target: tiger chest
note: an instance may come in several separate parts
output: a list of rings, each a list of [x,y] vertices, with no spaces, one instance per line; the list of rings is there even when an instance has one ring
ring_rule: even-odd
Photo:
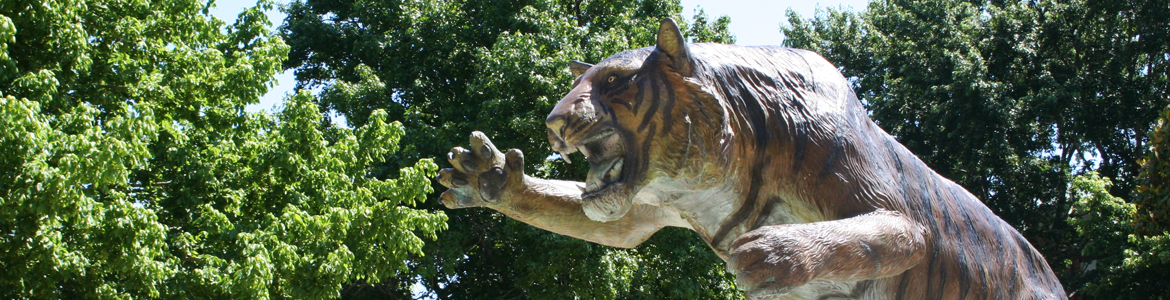
[[[670,180],[656,179],[643,188],[635,198],[635,202],[673,209],[713,248],[720,257],[726,259],[730,245],[735,238],[749,231],[763,226],[818,221],[815,214],[805,206],[785,200],[784,196],[758,195],[756,201],[748,201],[742,188],[731,182],[715,185],[705,188],[692,188],[696,185],[684,180]]]

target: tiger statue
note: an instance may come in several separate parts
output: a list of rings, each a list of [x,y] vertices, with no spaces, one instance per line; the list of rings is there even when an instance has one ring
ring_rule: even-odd
[[[469,148],[455,147],[447,155],[453,167],[441,170],[436,180],[448,188],[439,198],[447,208],[488,207],[512,218],[552,232],[614,247],[633,248],[667,225],[695,230],[726,263],[740,290],[753,299],[1068,299],[1063,288],[1042,256],[1015,230],[962,187],[940,176],[872,121],[847,82],[833,65],[811,51],[776,47],[749,47],[705,43],[687,44],[673,19],[662,20],[656,46],[620,52],[595,65],[572,61],[569,66],[576,78],[571,91],[558,102],[546,120],[550,144],[563,157],[579,150],[588,160],[589,170],[585,182],[537,179],[524,174],[524,154],[515,148],[502,154],[481,131],[471,133]]]

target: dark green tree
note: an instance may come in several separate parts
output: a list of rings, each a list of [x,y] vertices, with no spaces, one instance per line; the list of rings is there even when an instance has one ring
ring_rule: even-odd
[[[206,14],[208,3],[200,0],[160,1],[81,0],[73,1],[8,0],[0,3],[0,271],[0,299],[120,299],[143,298],[184,299],[329,299],[338,297],[342,284],[358,280],[376,281],[406,271],[409,255],[421,255],[423,240],[444,227],[444,214],[406,207],[424,200],[437,167],[430,159],[411,162],[390,178],[372,175],[377,164],[396,151],[404,126],[388,122],[386,112],[372,111],[366,123],[355,129],[323,127],[318,107],[306,92],[288,98],[279,114],[248,113],[243,110],[268,89],[289,48],[271,32],[262,10],[273,6],[267,1],[240,14],[238,22],[228,26]]]
[[[618,52],[652,45],[659,20],[667,17],[680,18],[678,1],[485,0],[383,1],[296,1],[287,6],[288,17],[280,30],[292,48],[285,68],[295,68],[299,87],[323,87],[318,104],[325,110],[340,112],[353,127],[365,124],[371,111],[384,108],[392,120],[402,120],[406,129],[398,162],[407,162],[426,157],[443,157],[451,147],[465,144],[471,130],[485,131],[500,148],[521,148],[529,159],[530,172],[552,178],[584,178],[585,165],[570,165],[552,156],[546,139],[544,119],[555,103],[570,87],[572,79],[566,62],[573,60],[596,62]],[[636,249],[621,250],[556,235],[509,219],[488,209],[448,210],[450,228],[423,249],[427,256],[410,259],[413,273],[395,278],[393,282],[421,283],[431,296],[441,299],[486,299],[509,298],[558,299],[580,298],[615,299],[658,298],[707,299],[739,297],[718,258],[691,231],[667,229]],[[686,30],[694,41],[734,42],[727,31],[728,17],[711,20],[701,12]],[[350,289],[352,298],[375,298],[384,293],[410,298],[409,285],[358,285]],[[385,170],[397,169],[399,163],[390,162]],[[432,209],[441,210],[437,202],[430,202]]]
[[[1113,179],[1106,195],[1132,196],[1140,166],[1137,159],[1147,150],[1148,136],[1164,100],[1170,96],[1170,28],[1170,7],[1163,1],[1108,1],[1045,0],[1035,1],[874,0],[865,12],[822,11],[809,20],[789,11],[790,26],[783,28],[787,45],[819,52],[842,69],[875,120],[938,172],[967,188],[1028,238],[1044,254],[1070,293],[1075,293],[1096,277],[1091,270],[1100,270],[1109,257],[1122,257],[1119,248],[1108,254],[1088,251],[1095,237],[1081,233],[1087,223],[1067,222],[1070,210],[1089,193],[1069,193],[1076,176],[1095,172]],[[1125,236],[1128,227],[1110,231]]]

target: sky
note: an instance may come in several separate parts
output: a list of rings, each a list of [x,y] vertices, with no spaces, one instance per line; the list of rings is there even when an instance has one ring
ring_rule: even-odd
[[[737,38],[736,44],[743,45],[780,45],[783,39],[780,30],[781,23],[788,23],[785,14],[787,9],[791,8],[805,18],[813,17],[816,8],[842,7],[852,11],[864,10],[869,0],[837,0],[817,1],[813,0],[797,1],[755,0],[682,0],[683,16],[689,19],[693,16],[695,8],[700,6],[711,19],[723,15],[728,15],[731,19],[730,30]]]
[[[693,16],[697,7],[701,7],[712,19],[722,15],[727,15],[731,17],[730,31],[735,35],[739,45],[779,45],[783,38],[779,30],[781,22],[786,22],[785,13],[789,7],[805,18],[813,16],[816,8],[842,7],[854,11],[864,10],[869,0],[833,0],[817,1],[813,0],[797,1],[762,0],[682,0],[683,16],[688,19]],[[253,112],[262,110],[273,111],[275,105],[280,104],[284,96],[292,91],[295,85],[295,78],[290,70],[276,76],[277,85],[261,98],[258,104],[249,105],[246,110]],[[237,15],[246,8],[255,5],[256,0],[218,0],[210,10],[211,14],[232,24]],[[276,26],[283,22],[284,14],[275,9],[267,12],[271,22]],[[287,0],[278,0],[274,2],[281,4],[287,3]]]

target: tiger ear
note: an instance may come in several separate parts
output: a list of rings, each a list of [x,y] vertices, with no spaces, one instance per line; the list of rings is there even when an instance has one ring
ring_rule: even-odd
[[[685,76],[691,76],[692,64],[689,48],[678,26],[672,18],[664,18],[661,22],[657,37],[657,44],[655,50],[657,52],[661,52],[669,56],[672,65],[676,71]]]
[[[583,62],[575,60],[571,60],[569,64],[571,71],[574,77],[578,77],[585,73],[589,69],[594,65]]]

